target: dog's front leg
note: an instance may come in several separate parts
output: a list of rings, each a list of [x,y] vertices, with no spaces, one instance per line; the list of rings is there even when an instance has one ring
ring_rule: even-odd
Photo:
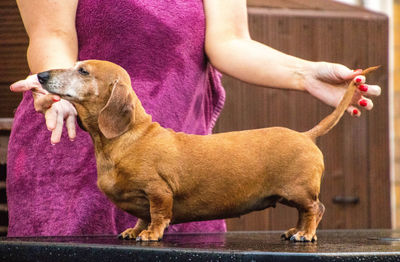
[[[150,213],[151,221],[150,225],[147,230],[142,231],[136,239],[138,241],[158,241],[162,239],[164,232],[164,230],[168,227],[172,217],[173,198],[172,193],[164,188],[164,190],[160,189],[154,192],[154,191],[148,194],[150,205]]]
[[[136,239],[140,233],[148,227],[149,223],[148,221],[145,221],[139,218],[134,228],[129,228],[117,236],[121,239]]]

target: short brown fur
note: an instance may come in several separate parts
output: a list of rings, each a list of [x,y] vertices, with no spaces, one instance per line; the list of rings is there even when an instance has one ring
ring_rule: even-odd
[[[50,71],[50,81],[42,86],[49,91],[71,101],[75,105],[84,128],[89,132],[94,142],[98,173],[98,185],[101,191],[120,208],[139,218],[135,227],[125,230],[120,236],[127,239],[135,238],[141,241],[156,241],[162,238],[167,225],[192,221],[228,218],[235,217],[257,210],[261,210],[281,203],[297,208],[299,215],[297,225],[283,234],[283,238],[298,241],[316,241],[316,229],[321,219],[325,209],[319,198],[321,178],[324,170],[323,155],[313,141],[330,130],[341,117],[348,106],[356,88],[353,81],[349,84],[349,88],[337,109],[309,131],[302,133],[279,127],[233,132],[202,136],[178,133],[160,126],[145,111],[136,95],[132,90],[129,75],[121,67],[106,61],[89,60],[81,62],[73,69]],[[52,86],[52,77],[62,82],[66,78],[77,78],[81,85],[57,87]],[[77,98],[65,95],[70,88],[76,88]],[[77,70],[82,67],[90,73],[86,76],[80,75]],[[92,90],[95,82],[99,92],[94,95]]]

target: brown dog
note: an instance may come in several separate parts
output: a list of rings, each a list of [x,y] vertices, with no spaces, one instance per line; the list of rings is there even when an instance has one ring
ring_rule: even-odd
[[[323,155],[314,142],[317,137],[326,133],[338,122],[351,100],[356,87],[353,81],[338,107],[327,117],[311,130],[301,133],[286,128],[278,127],[201,136],[179,133],[163,128],[147,114],[131,87],[130,77],[124,69],[117,65],[105,61],[89,60],[77,63],[74,68],[63,70],[52,70],[38,74],[38,78],[44,89],[72,102],[75,106],[83,126],[90,134],[95,147],[98,175],[98,186],[118,207],[139,218],[135,227],[125,230],[120,236],[126,239],[135,238],[139,241],[156,241],[161,239],[165,229],[169,224],[235,217],[254,211],[274,206],[277,202],[297,208],[299,213],[297,225],[283,234],[283,238],[295,241],[316,241],[316,229],[322,217],[325,208],[318,199],[322,174],[324,170]],[[362,72],[366,73],[374,68]]]

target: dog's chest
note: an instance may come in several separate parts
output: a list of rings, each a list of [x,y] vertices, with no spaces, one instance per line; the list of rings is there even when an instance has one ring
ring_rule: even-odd
[[[106,175],[101,175],[103,176],[99,176],[97,182],[98,187],[105,195],[110,196],[108,195],[113,195],[115,190],[115,182],[113,178],[109,177]]]
[[[129,186],[126,182],[124,183],[119,182],[112,174],[105,175],[99,176],[97,181],[99,189],[115,204],[120,208],[131,214],[132,214],[140,218],[148,218],[150,214],[149,209],[150,206],[147,197],[143,191],[135,188],[136,187]]]

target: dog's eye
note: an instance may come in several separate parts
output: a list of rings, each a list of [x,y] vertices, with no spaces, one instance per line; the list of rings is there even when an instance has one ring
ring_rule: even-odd
[[[89,75],[89,72],[85,70],[85,69],[81,67],[81,68],[78,69],[78,72],[82,75],[86,75],[84,76]]]

